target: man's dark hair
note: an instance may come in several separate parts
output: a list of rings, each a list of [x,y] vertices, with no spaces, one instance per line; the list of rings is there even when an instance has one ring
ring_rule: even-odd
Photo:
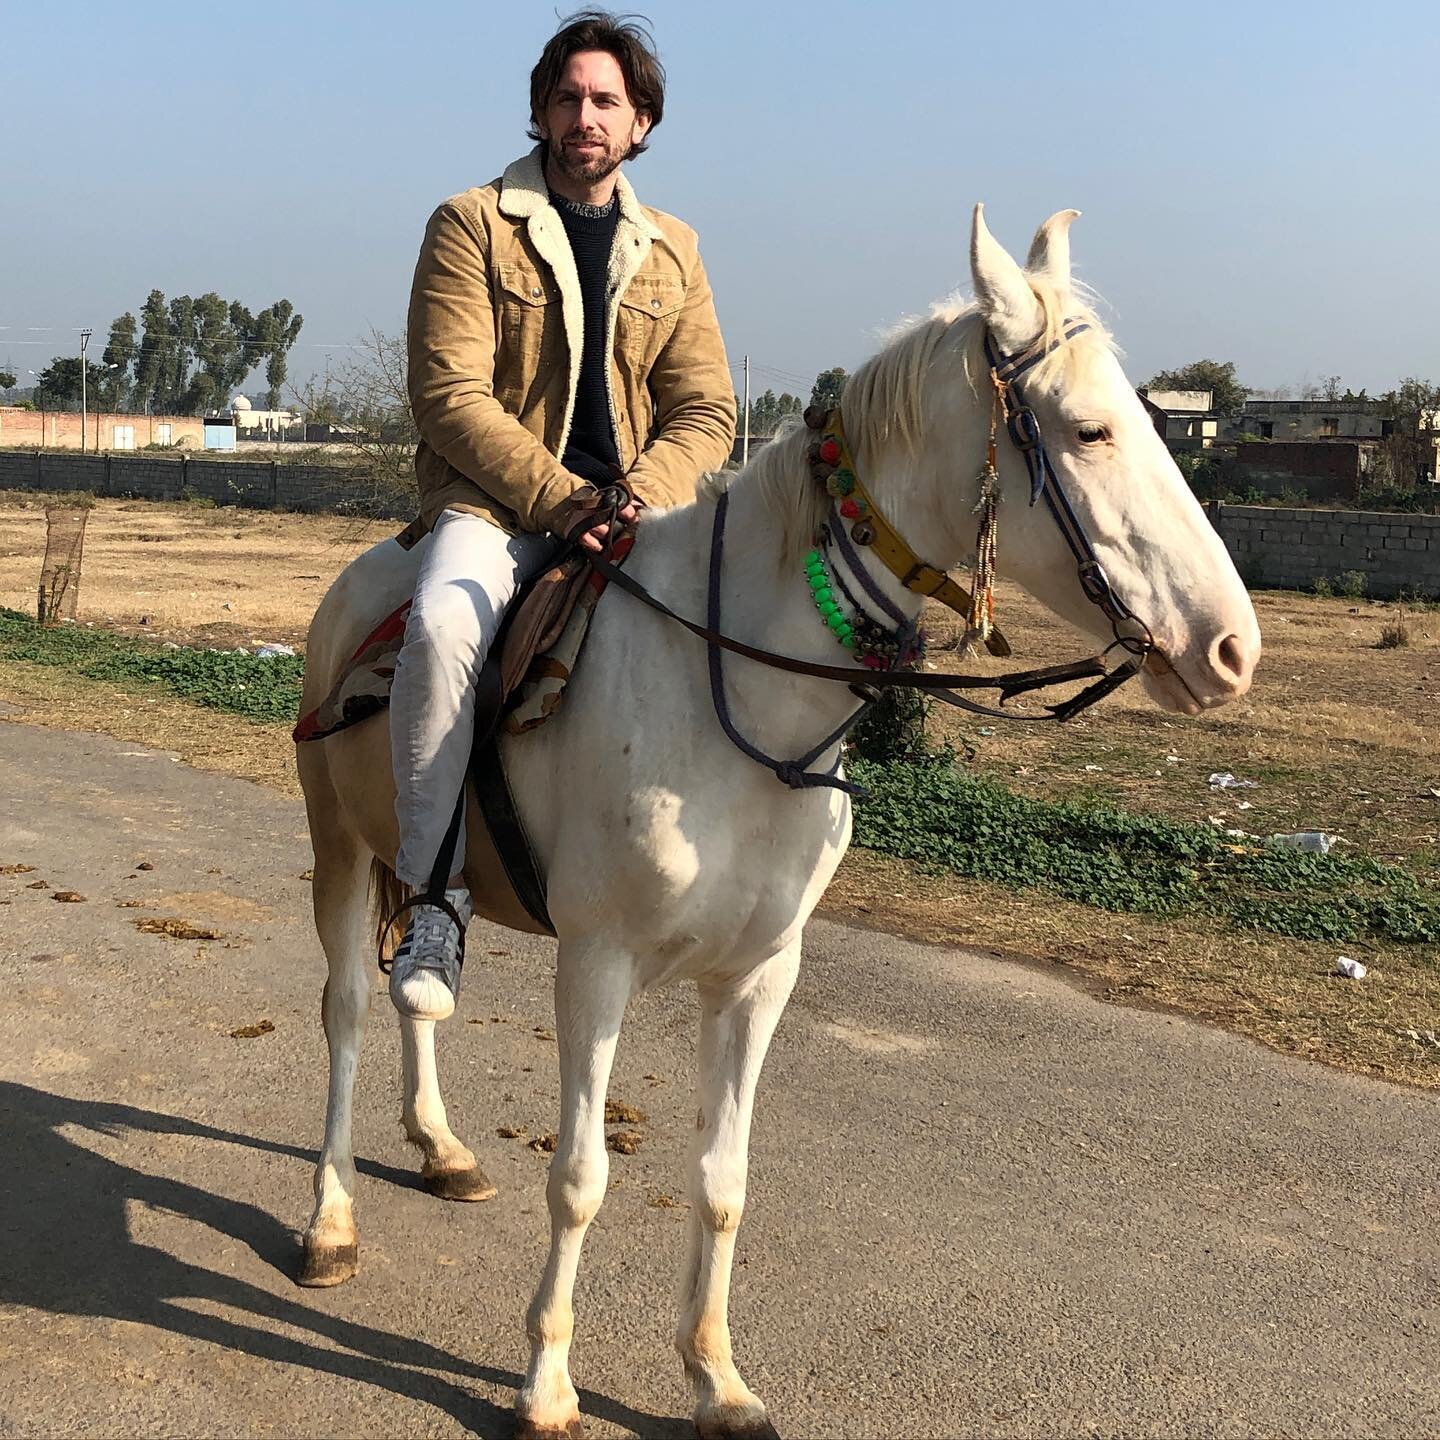
[[[527,133],[532,140],[541,141],[540,121],[571,56],[582,51],[603,51],[613,55],[622,71],[628,98],[637,111],[648,115],[651,131],[662,122],[664,104],[665,74],[644,17],[623,16],[600,10],[584,10],[569,17],[545,47],[530,77],[531,124]],[[632,146],[626,158],[633,159],[648,149],[646,142]]]

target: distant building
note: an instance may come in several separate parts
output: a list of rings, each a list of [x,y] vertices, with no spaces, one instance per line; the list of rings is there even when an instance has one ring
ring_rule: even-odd
[[[93,453],[132,450],[152,445],[200,448],[203,444],[203,422],[199,417],[89,411],[85,414],[85,449]],[[0,405],[0,447],[26,447],[80,450],[82,415],[77,411],[43,411]]]
[[[203,417],[203,448],[208,451],[235,451],[237,430],[233,415],[218,416],[217,415]]]
[[[1392,434],[1393,422],[1380,414],[1380,402],[1372,399],[1326,400],[1267,400],[1247,399],[1239,415],[1227,424],[1228,439],[1246,435],[1269,440],[1380,439]]]
[[[274,410],[257,408],[247,396],[240,394],[235,397],[231,405],[231,413],[241,437],[247,439],[280,439],[293,427],[300,427],[304,422],[299,414],[289,410]]]
[[[1159,435],[1170,450],[1197,450],[1211,446],[1218,437],[1219,421],[1212,411],[1213,396],[1211,391],[1166,391],[1154,389],[1140,392],[1140,397]]]

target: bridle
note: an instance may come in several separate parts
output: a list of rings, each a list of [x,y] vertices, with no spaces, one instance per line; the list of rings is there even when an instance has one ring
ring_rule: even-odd
[[[737,641],[721,631],[721,583],[729,493],[721,492],[715,505],[707,588],[707,622],[704,626],[676,613],[603,554],[586,556],[605,579],[706,642],[712,699],[720,725],[736,747],[794,789],[828,786],[856,794],[860,789],[832,772],[813,772],[808,768],[842,738],[887,689],[911,689],[975,714],[1007,720],[1068,720],[1136,676],[1155,647],[1150,629],[1119,599],[1053,468],[1036,415],[1026,403],[1019,379],[1058,347],[1090,327],[1085,321],[1072,321],[1048,344],[1043,336],[1012,356],[999,351],[987,329],[983,343],[995,398],[988,472],[994,474],[993,420],[1002,414],[1008,435],[1025,460],[1030,479],[1030,505],[1044,499],[1076,563],[1081,590],[1108,618],[1115,640],[1099,654],[1064,664],[988,677],[895,669],[878,671],[805,661]],[[863,485],[850,456],[839,411],[806,411],[806,424],[834,441],[833,459],[821,440],[812,450],[812,474],[832,498],[832,514],[821,529],[820,544],[834,543],[865,594],[900,628],[909,623],[876,584],[864,565],[864,553],[872,552],[907,590],[934,598],[960,614],[975,614],[975,598],[939,569],[921,560],[885,517]],[[799,757],[782,761],[764,753],[739,732],[728,713],[721,652],[730,652],[780,671],[847,684],[862,703],[843,723]],[[1068,700],[1046,705],[1043,712],[1018,712],[1004,708],[1015,696],[1084,678],[1094,682]],[[616,534],[615,514],[631,497],[618,485],[596,520],[610,519],[610,536]],[[993,654],[1009,654],[1008,645],[987,626],[982,637]],[[987,706],[958,692],[994,689],[998,703]],[[1129,657],[1111,671],[1105,663],[1111,651],[1119,649]],[[1139,626],[1140,635],[1125,633],[1126,626]],[[990,541],[993,550],[993,505]]]

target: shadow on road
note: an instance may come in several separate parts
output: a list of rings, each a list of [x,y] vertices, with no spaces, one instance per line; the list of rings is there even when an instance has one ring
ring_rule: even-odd
[[[0,1301],[58,1314],[134,1321],[256,1357],[363,1382],[440,1409],[482,1437],[509,1437],[515,1428],[512,1414],[457,1383],[466,1378],[518,1390],[521,1375],[468,1361],[424,1342],[340,1318],[227,1275],[188,1263],[132,1238],[124,1216],[127,1201],[192,1219],[243,1244],[286,1277],[293,1274],[299,1252],[289,1228],[254,1205],[135,1169],[96,1153],[60,1133],[66,1127],[117,1139],[132,1131],[176,1135],[289,1155],[314,1166],[317,1153],[122,1104],[66,1098],[17,1083],[0,1081],[0,1254]],[[657,1440],[694,1436],[690,1424],[641,1412],[593,1392],[581,1392],[583,1411]],[[418,1182],[407,1170],[357,1160],[362,1174],[410,1187]],[[254,1320],[253,1325],[188,1307],[195,1300],[227,1307]],[[337,1349],[273,1331],[271,1326],[309,1332]]]

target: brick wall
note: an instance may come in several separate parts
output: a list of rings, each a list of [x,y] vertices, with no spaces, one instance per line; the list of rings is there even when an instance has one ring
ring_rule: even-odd
[[[1244,581],[1253,588],[1310,588],[1318,578],[1330,579],[1352,570],[1365,576],[1367,595],[1386,599],[1405,593],[1440,599],[1440,516],[1396,513],[1210,505],[1209,512]]]
[[[169,443],[201,449],[203,445],[203,421],[200,417],[98,412],[90,411],[85,422],[86,448],[91,453],[111,449],[114,443],[113,429],[117,425],[132,427],[134,448],[162,443],[160,426],[171,426]],[[79,412],[42,412],[0,405],[0,446],[30,446],[79,450],[82,418]]]

